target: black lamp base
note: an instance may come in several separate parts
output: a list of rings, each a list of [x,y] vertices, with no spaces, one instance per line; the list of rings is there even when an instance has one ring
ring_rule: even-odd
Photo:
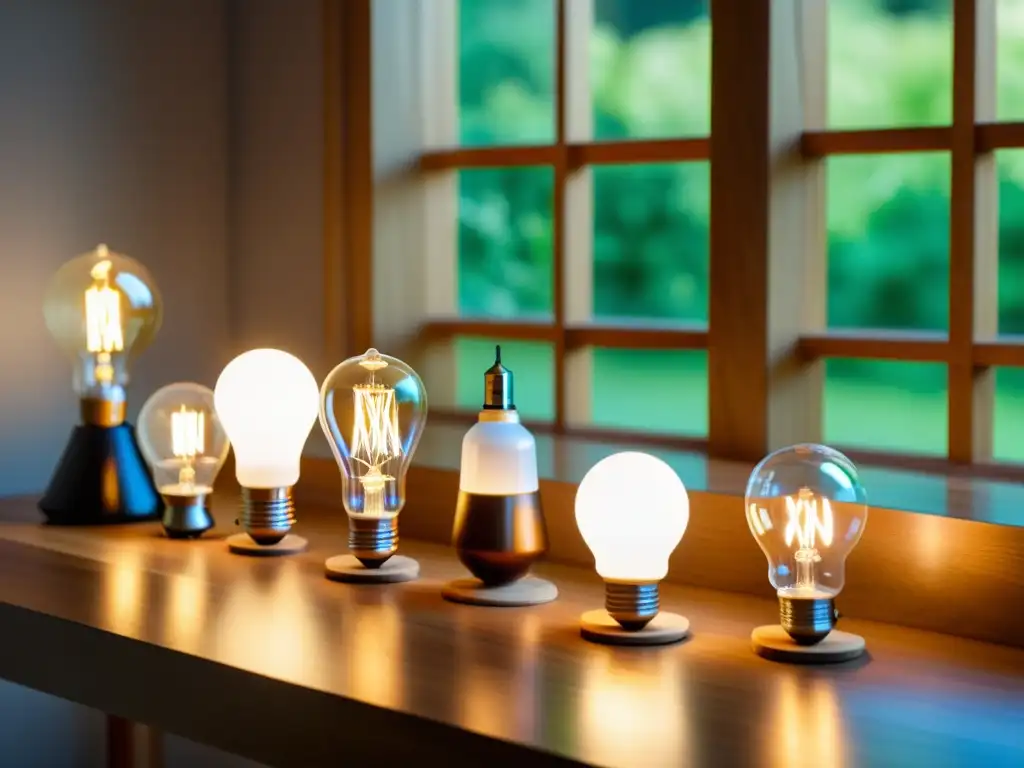
[[[164,505],[138,447],[133,427],[125,422],[115,427],[104,427],[88,424],[75,427],[45,494],[39,503],[39,507],[51,525],[94,525],[159,520]]]

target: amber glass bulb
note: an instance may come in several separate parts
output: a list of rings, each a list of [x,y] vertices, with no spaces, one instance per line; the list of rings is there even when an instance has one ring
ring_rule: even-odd
[[[47,290],[43,308],[46,325],[59,346],[73,363],[75,391],[82,397],[107,398],[128,384],[130,364],[151,342],[160,326],[162,318],[162,300],[153,278],[143,265],[131,258],[111,251],[103,245],[64,264],[54,275]]]

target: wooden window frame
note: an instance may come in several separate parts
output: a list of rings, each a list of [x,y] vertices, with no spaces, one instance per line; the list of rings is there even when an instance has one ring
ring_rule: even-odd
[[[948,459],[865,451],[850,452],[909,466],[970,465],[992,468],[993,366],[1024,366],[1024,341],[998,336],[994,301],[998,265],[995,149],[1024,148],[1024,123],[995,123],[995,0],[953,0],[953,121],[948,126],[832,131],[825,126],[827,5],[819,0],[712,0],[712,133],[710,137],[592,142],[585,41],[591,26],[592,0],[556,0],[555,139],[551,145],[457,148],[454,19],[456,0],[424,0],[418,7],[420,69],[408,71],[434,97],[416,113],[426,125],[418,141],[405,146],[409,182],[419,189],[420,236],[425,241],[428,289],[425,310],[400,333],[379,307],[391,295],[372,281],[381,259],[375,252],[374,268],[354,274],[357,317],[347,319],[361,340],[382,337],[418,350],[429,345],[453,392],[454,358],[438,351],[460,336],[549,342],[555,349],[554,421],[546,427],[557,433],[613,436],[619,440],[705,448],[713,456],[750,462],[790,442],[820,440],[824,359],[856,358],[944,363],[948,372]],[[951,160],[949,334],[826,330],[824,292],[827,256],[824,198],[824,159],[835,155],[947,151]],[[703,327],[616,325],[589,321],[591,209],[589,168],[598,164],[710,161],[711,205],[709,326]],[[457,318],[453,288],[430,274],[450,275],[455,268],[456,171],[464,168],[531,167],[553,169],[553,311],[550,323]],[[587,349],[601,347],[709,351],[709,412],[707,440],[586,427]],[[434,415],[459,419],[468,415],[437,407]],[[379,184],[383,175],[378,157],[371,177]],[[387,237],[386,224],[377,213],[377,235]],[[365,54],[379,65],[387,51]],[[374,236],[373,250],[391,251]],[[366,105],[366,89],[353,89]],[[373,121],[383,117],[375,103]]]

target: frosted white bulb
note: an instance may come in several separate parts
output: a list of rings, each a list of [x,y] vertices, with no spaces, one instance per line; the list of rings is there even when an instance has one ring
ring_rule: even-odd
[[[262,489],[290,487],[299,480],[301,454],[311,429],[317,418],[319,403],[319,388],[311,372],[297,357],[277,349],[256,349],[243,353],[230,362],[221,373],[214,390],[216,410],[234,449],[237,480],[243,488]]]
[[[628,582],[657,582],[667,575],[669,557],[681,540],[689,521],[689,504],[686,489],[677,474],[662,460],[644,453],[624,452],[604,458],[588,471],[579,486],[575,502],[576,520],[581,534],[595,557],[597,571],[604,579]]]
[[[824,445],[800,444],[775,451],[760,462],[752,472],[746,489],[745,507],[748,526],[769,562],[769,578],[780,599],[781,624],[796,641],[810,644],[823,638],[833,627],[836,615],[832,600],[842,590],[845,580],[845,560],[862,536],[868,513],[866,494],[855,466],[845,455]]]

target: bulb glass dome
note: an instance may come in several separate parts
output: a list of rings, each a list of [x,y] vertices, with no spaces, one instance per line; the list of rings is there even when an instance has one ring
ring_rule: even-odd
[[[237,481],[245,488],[262,489],[289,487],[297,483],[300,473],[300,457],[317,414],[318,392],[317,383],[309,369],[297,357],[277,349],[255,349],[238,356],[227,365],[218,378],[214,392],[216,411],[234,449]]]
[[[320,422],[341,471],[344,507],[349,515],[391,519],[398,515],[405,501],[405,475],[425,426],[427,415],[427,394],[420,376],[403,361],[371,349],[365,353],[342,362],[326,378],[320,392]]]
[[[607,457],[592,467],[580,483],[575,500],[576,521],[582,537],[594,555],[598,574],[608,580],[640,582],[659,581],[667,575],[669,557],[679,543],[688,525],[689,509],[688,495],[682,481],[670,466],[658,458],[640,452],[624,452]]]
[[[213,489],[214,482],[226,459],[230,446],[227,435],[216,414],[213,390],[196,383],[182,382],[165,386],[154,393],[143,406],[138,421],[139,447],[151,467],[159,492],[168,495],[187,496],[210,493]]]
[[[781,597],[820,599],[834,597],[843,589],[845,575],[845,560],[862,535],[867,517],[867,498],[854,463],[841,453],[824,445],[801,444],[779,450],[769,455],[756,466],[746,487],[745,504],[748,526],[769,561],[769,579]]]
[[[159,328],[162,320],[162,300],[152,277],[140,263],[126,256],[112,252],[102,245],[91,252],[79,256],[64,264],[53,276],[46,292],[43,309],[47,328],[67,357],[74,362],[74,389],[81,397],[102,396],[129,383],[129,364],[150,344]]]

